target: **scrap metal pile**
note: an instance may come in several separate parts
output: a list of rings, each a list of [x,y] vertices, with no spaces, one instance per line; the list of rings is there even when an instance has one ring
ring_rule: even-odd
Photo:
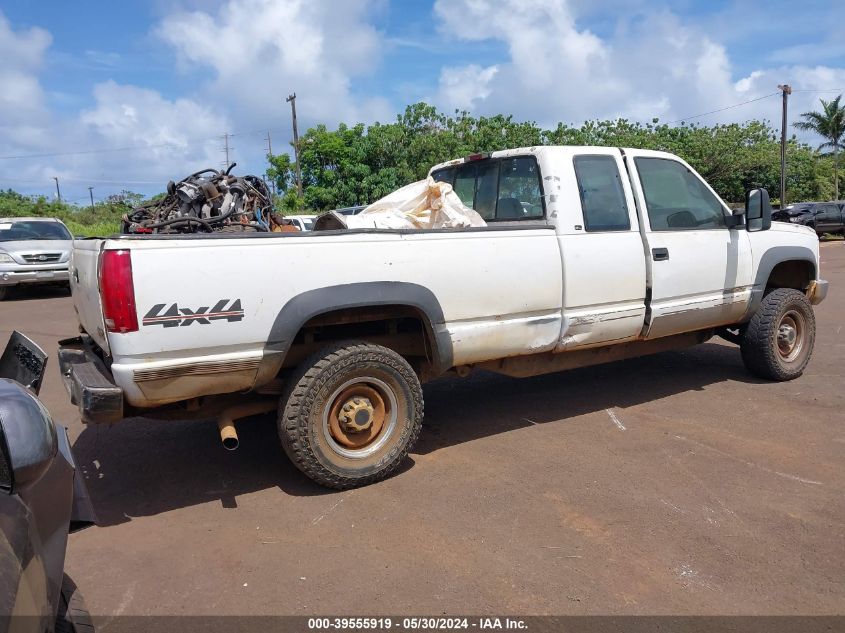
[[[230,173],[235,163],[223,172],[213,169],[207,169],[197,172],[178,182],[169,181],[166,196],[137,207],[123,217],[122,234],[221,232],[273,232],[297,230],[272,211],[271,196],[265,182],[255,175],[235,176]]]

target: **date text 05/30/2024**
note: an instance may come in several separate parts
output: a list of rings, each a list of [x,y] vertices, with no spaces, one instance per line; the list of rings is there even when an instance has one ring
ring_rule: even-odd
[[[404,630],[467,630],[471,629],[486,630],[524,630],[528,627],[523,620],[516,618],[482,617],[471,618],[465,617],[403,617],[399,618],[379,617],[326,617],[322,618],[308,618],[308,630],[387,630],[391,629]]]

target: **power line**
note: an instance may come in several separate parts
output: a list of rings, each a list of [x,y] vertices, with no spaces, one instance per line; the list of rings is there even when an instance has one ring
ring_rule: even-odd
[[[69,156],[84,155],[130,151],[155,149],[171,147],[182,147],[194,145],[211,141],[216,141],[220,139],[220,136],[191,139],[180,143],[175,142],[149,145],[141,145],[112,148],[105,148],[67,152],[56,152],[35,154],[0,156],[0,160],[6,160],[59,157]],[[247,136],[267,133],[267,128],[254,130],[229,134],[229,137],[242,136]],[[271,131],[278,131],[278,129],[274,129]]]
[[[751,103],[775,96],[780,95],[780,92],[775,92],[760,97],[739,103],[718,109],[703,113],[685,117],[675,120],[664,123],[668,125],[702,117],[708,115],[725,111]]]
[[[163,180],[110,180],[91,178],[77,177],[75,178],[62,176],[62,183],[67,181],[74,182],[87,183],[92,182],[100,184],[148,184],[152,185],[161,184]],[[27,179],[0,177],[0,182],[28,183],[33,184],[37,184],[42,183],[52,178],[48,177],[40,179]]]

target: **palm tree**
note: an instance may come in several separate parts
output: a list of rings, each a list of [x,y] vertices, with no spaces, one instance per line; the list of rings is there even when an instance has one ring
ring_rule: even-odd
[[[840,106],[841,94],[830,102],[820,99],[822,106],[822,112],[813,111],[800,114],[804,120],[794,124],[795,128],[814,132],[826,139],[818,149],[829,148],[833,149],[834,163],[835,198],[839,199],[838,180],[838,152],[844,147],[845,135],[845,106]]]

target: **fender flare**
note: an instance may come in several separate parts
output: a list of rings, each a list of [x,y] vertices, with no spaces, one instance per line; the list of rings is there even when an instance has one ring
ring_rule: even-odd
[[[441,305],[431,290],[415,283],[387,281],[344,284],[325,287],[304,292],[292,298],[281,308],[272,325],[264,351],[264,356],[256,376],[255,385],[265,384],[277,375],[296,335],[309,320],[322,314],[339,309],[388,305],[410,306],[418,310],[426,321],[424,325],[432,345],[434,373],[439,375],[453,366],[453,352],[451,339],[444,326],[445,320]]]
[[[741,322],[749,320],[761,304],[768,280],[773,270],[778,264],[790,261],[800,261],[810,263],[812,271],[810,281],[816,280],[818,274],[817,259],[813,250],[805,246],[788,245],[772,246],[764,252],[760,260],[755,277],[751,293],[751,300],[748,308]]]

